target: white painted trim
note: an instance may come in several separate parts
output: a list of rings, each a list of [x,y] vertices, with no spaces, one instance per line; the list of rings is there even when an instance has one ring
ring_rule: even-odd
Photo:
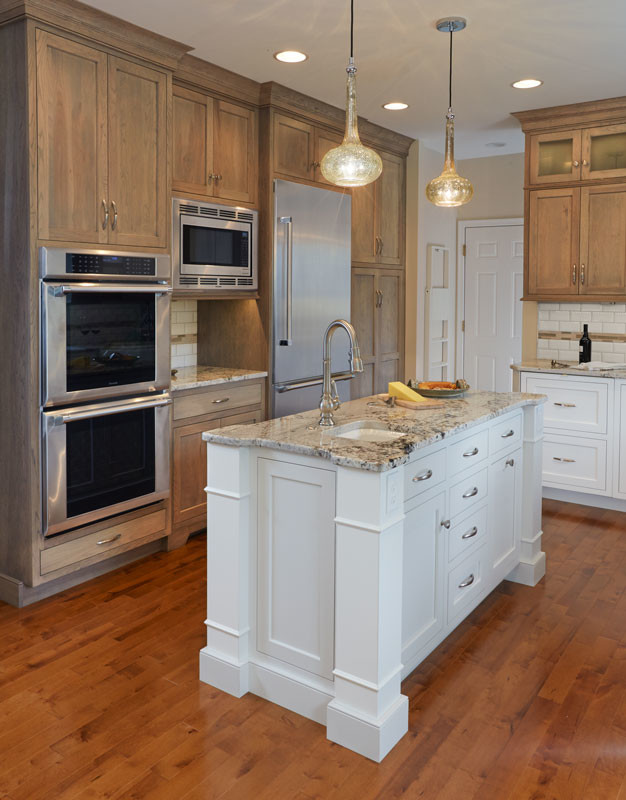
[[[626,513],[626,500],[614,497],[599,494],[578,492],[555,488],[543,485],[543,498],[610,510],[620,511]]]
[[[342,679],[363,687],[369,690],[375,691],[379,691],[383,688],[400,673],[401,673],[405,665],[401,664],[389,674],[379,683],[374,683],[334,668],[333,675]]]
[[[378,534],[383,534],[396,524],[403,522],[406,514],[402,513],[396,517],[390,518],[385,521],[384,525],[372,525],[343,517],[335,516],[335,523],[341,525],[351,528]]]
[[[250,496],[250,492],[240,493],[219,489],[214,488],[206,486],[204,490],[207,495],[211,495],[228,498],[229,499],[235,499],[237,500],[244,499]]]
[[[205,624],[206,626],[225,633],[231,636],[238,637],[243,636],[250,632],[250,628],[248,626],[240,631],[230,627],[222,625],[212,620],[206,619]]]
[[[455,355],[456,371],[456,377],[464,377],[464,334],[462,330],[462,323],[464,319],[465,297],[465,258],[463,254],[463,246],[466,242],[466,230],[470,228],[499,227],[524,224],[524,218],[502,218],[498,219],[462,220],[457,221],[457,249],[456,282],[457,293],[456,300],[456,351]]]
[[[367,719],[360,713],[356,716],[347,708],[340,705],[335,699],[329,703],[327,709],[327,738],[379,763],[385,756],[408,731],[408,697],[400,695],[389,709],[378,719],[371,718]]]

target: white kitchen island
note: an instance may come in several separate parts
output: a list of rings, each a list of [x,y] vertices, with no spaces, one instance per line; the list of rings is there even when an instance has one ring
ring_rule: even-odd
[[[401,694],[401,682],[504,578],[534,586],[545,573],[545,556],[541,549],[541,467],[543,396],[471,392],[436,409],[413,411],[389,407],[371,397],[347,403],[335,414],[336,428],[318,428],[318,412],[309,412],[253,425],[241,425],[204,433],[208,446],[207,510],[208,536],[207,645],[200,652],[200,679],[239,698],[249,691],[326,725],[328,738],[379,762],[408,730],[408,699]]]

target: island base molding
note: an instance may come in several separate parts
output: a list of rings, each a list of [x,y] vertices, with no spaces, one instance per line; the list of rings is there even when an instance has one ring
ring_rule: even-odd
[[[543,487],[543,498],[565,502],[610,510],[620,511],[626,513],[626,500],[598,494],[592,494],[572,491],[549,487]]]

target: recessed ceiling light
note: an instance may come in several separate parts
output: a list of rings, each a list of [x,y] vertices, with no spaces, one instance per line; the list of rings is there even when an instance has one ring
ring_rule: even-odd
[[[304,53],[299,51],[293,50],[287,50],[285,51],[281,51],[274,54],[274,58],[279,61],[286,63],[298,63],[307,60],[308,56]]]
[[[401,102],[390,102],[383,105],[383,108],[387,110],[403,110],[409,107],[407,103]]]
[[[488,147],[497,148],[501,148],[506,146],[506,143],[501,141],[495,141],[486,143],[487,148]]]
[[[523,79],[516,81],[511,84],[513,88],[524,89],[534,88],[543,84],[543,81],[541,80],[529,78],[530,79]]]

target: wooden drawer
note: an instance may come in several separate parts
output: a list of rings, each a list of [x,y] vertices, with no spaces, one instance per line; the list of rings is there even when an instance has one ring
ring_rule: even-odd
[[[483,505],[452,526],[448,532],[448,562],[453,562],[463,553],[468,554],[484,543],[487,532],[487,505]]]
[[[173,405],[173,420],[178,420],[202,415],[222,413],[230,409],[248,406],[261,405],[262,401],[263,387],[258,383],[251,384],[243,382],[237,385],[230,384],[220,385],[219,388],[182,396],[174,396]]]
[[[522,412],[515,412],[517,413],[496,424],[489,430],[489,451],[492,456],[521,441],[522,433]]]
[[[435,452],[420,458],[406,465],[405,470],[405,478],[404,497],[406,501],[431,488],[442,482],[446,476],[447,450],[443,448]]]
[[[457,515],[463,513],[469,508],[487,497],[488,489],[488,469],[486,468],[466,477],[450,488],[449,495],[449,508],[450,518],[454,520]]]
[[[155,539],[165,535],[166,521],[166,512],[164,508],[153,513],[138,517],[47,549],[41,552],[41,575],[90,559],[92,563],[112,556],[129,549],[128,544],[151,537]]]
[[[476,603],[480,594],[485,587],[485,572],[487,568],[488,556],[488,546],[483,545],[465,559],[457,566],[451,570],[448,576],[447,605],[447,619],[449,624],[469,612],[471,605]]]
[[[587,439],[553,435],[546,435],[543,444],[543,483],[563,489],[575,491],[605,491],[607,487],[607,442],[600,439]]]
[[[263,415],[261,409],[257,411],[252,411],[226,416],[220,420],[220,426],[225,427],[233,425],[252,424],[263,421]]]
[[[548,400],[544,407],[544,427],[555,431],[580,432],[595,434],[606,434],[608,422],[608,382],[584,378],[579,379],[559,376],[550,376],[526,375],[522,383],[523,391],[547,395]]]
[[[448,466],[449,474],[453,475],[463,470],[471,467],[480,462],[488,456],[489,448],[489,430],[481,430],[449,446],[448,451]]]

